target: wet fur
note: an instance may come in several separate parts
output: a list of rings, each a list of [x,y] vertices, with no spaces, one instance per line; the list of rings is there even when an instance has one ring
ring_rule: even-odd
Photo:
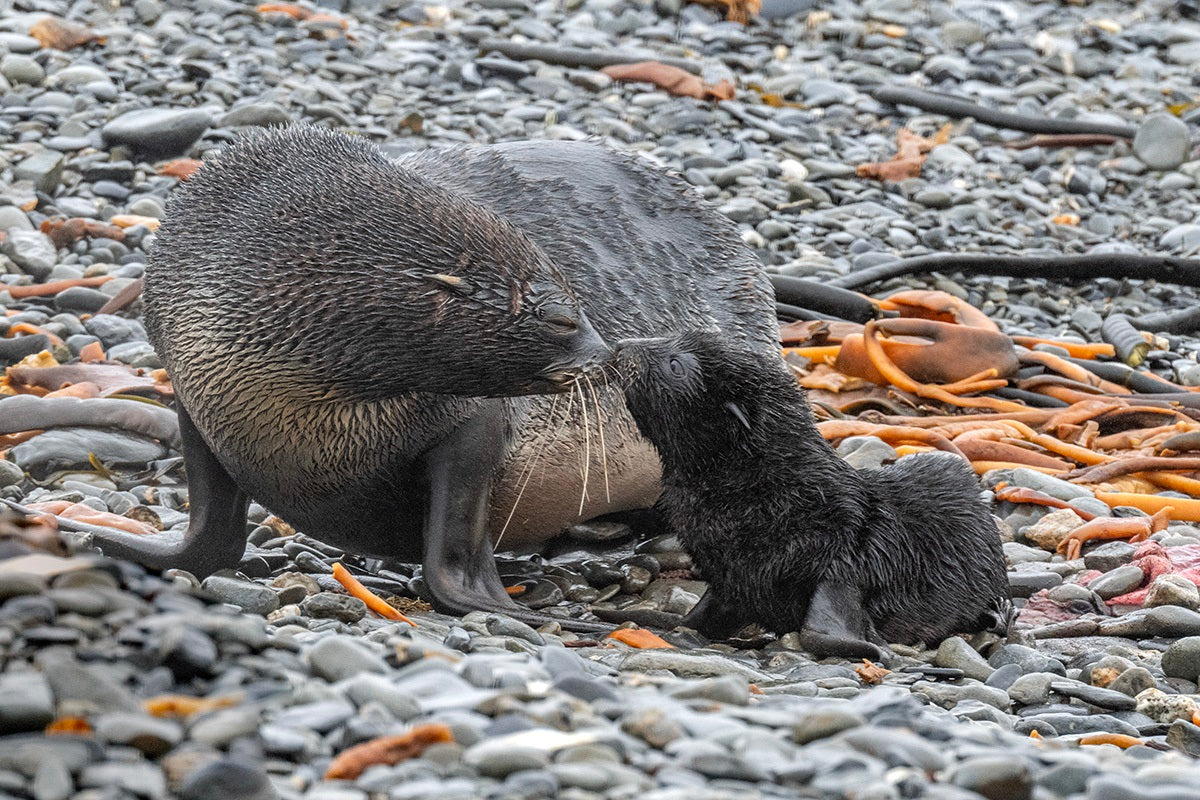
[[[980,498],[975,476],[959,458],[940,454],[911,456],[881,470],[857,471],[837,456],[816,430],[804,394],[777,355],[750,351],[715,331],[625,345],[618,356],[627,374],[626,399],[640,430],[655,446],[663,460],[663,494],[658,503],[722,603],[781,633],[803,629],[814,589],[825,580],[862,588],[866,612],[879,635],[889,642],[936,642],[950,634],[998,627],[1012,609],[997,528]],[[748,431],[725,404],[736,403],[751,425]],[[671,360],[679,362],[679,376],[671,371]]]

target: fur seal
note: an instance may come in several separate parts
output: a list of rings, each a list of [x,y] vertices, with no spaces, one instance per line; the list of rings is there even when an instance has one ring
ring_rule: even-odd
[[[1011,614],[1011,600],[997,528],[980,498],[976,477],[960,458],[939,454],[909,456],[881,470],[856,471],[835,454],[816,429],[803,392],[778,356],[747,348],[719,332],[699,331],[666,338],[620,342],[616,346],[627,402],[640,431],[653,443],[663,462],[663,492],[658,505],[711,585],[684,623],[714,637],[725,636],[747,621],[757,621],[778,632],[801,631],[806,649],[829,654],[881,656],[877,643],[936,643],[952,633],[1004,629]]]
[[[93,538],[105,552],[161,568],[180,567],[202,575],[237,564],[245,551],[247,502],[251,497],[309,535],[358,554],[422,562],[428,600],[447,614],[496,608],[528,620],[546,620],[518,609],[505,594],[492,557],[492,543],[503,532],[506,546],[541,542],[581,519],[653,504],[661,471],[654,450],[637,432],[619,389],[586,381],[587,368],[608,354],[606,342],[716,324],[748,349],[773,352],[777,335],[771,285],[732,223],[700,201],[690,186],[641,160],[591,143],[525,142],[424,151],[393,161],[367,141],[314,127],[295,126],[254,133],[225,148],[173,196],[146,271],[145,323],[175,385],[190,499],[190,524],[183,538],[149,540],[113,531]]]

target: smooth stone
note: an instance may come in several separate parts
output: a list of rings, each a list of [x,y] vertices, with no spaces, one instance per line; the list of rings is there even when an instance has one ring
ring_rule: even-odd
[[[9,598],[30,595],[39,595],[47,589],[47,581],[44,576],[27,572],[0,572],[0,601],[8,600]],[[53,614],[54,610],[51,606],[49,613]],[[0,465],[11,462],[0,461]],[[0,486],[4,485],[0,480]]]
[[[23,271],[39,282],[46,280],[57,262],[57,250],[49,238],[39,231],[27,230],[10,230],[0,246],[0,252],[7,256]]]
[[[856,436],[845,438],[837,448],[837,452],[855,469],[877,469],[896,460],[897,456],[895,449],[875,436]]]
[[[15,180],[30,180],[38,190],[48,194],[53,194],[62,182],[62,177],[65,160],[63,154],[53,150],[43,148],[23,160],[14,167],[13,174]]]
[[[336,635],[322,638],[305,652],[304,659],[313,674],[331,682],[351,678],[361,673],[385,673],[390,670],[383,658],[370,646],[358,638],[349,636]]]
[[[652,708],[630,713],[621,719],[620,729],[630,735],[638,738],[655,748],[662,749],[683,735],[683,731],[680,725],[665,714],[661,709]]]
[[[1196,800],[1195,786],[1152,786],[1127,775],[1111,773],[1102,773],[1094,776],[1087,783],[1087,800]]]
[[[190,772],[184,777],[179,790],[180,800],[212,800],[217,797],[226,800],[276,800],[278,795],[266,772],[259,766],[239,759],[224,757],[208,763]]]
[[[12,448],[9,455],[15,463],[30,474],[43,475],[60,470],[75,469],[91,469],[91,459],[93,455],[104,464],[125,466],[144,465],[165,456],[167,452],[162,443],[140,436],[121,432],[88,428],[61,428],[47,431]]]
[[[1050,712],[1038,714],[1032,717],[1050,725],[1060,735],[1082,734],[1098,732],[1117,733],[1133,736],[1137,736],[1138,732],[1136,727],[1110,715],[1104,714],[1080,715],[1061,712]]]
[[[119,711],[137,712],[141,710],[141,704],[130,691],[110,677],[101,666],[78,661],[59,652],[45,652],[39,658],[39,664],[50,683],[55,699],[59,705],[71,700],[73,705],[100,712]]]
[[[609,685],[597,678],[583,675],[565,675],[554,681],[554,688],[587,702],[593,702],[599,699],[611,700],[615,702],[619,700],[618,696]]]
[[[1135,666],[1125,670],[1112,681],[1106,688],[1121,692],[1134,698],[1143,691],[1156,686],[1157,682],[1153,674],[1145,668],[1140,666]]]
[[[120,115],[103,126],[100,133],[107,144],[126,144],[146,154],[165,156],[182,154],[207,130],[213,120],[208,112],[198,109],[165,109],[154,108],[130,111]]]
[[[1068,501],[1077,498],[1090,498],[1094,496],[1092,492],[1075,484],[1022,467],[1013,470],[1009,479],[1011,485],[1020,486],[1037,490],[1061,500]]]
[[[1103,543],[1084,554],[1084,564],[1086,569],[1107,573],[1131,561],[1136,548],[1128,542],[1116,541]]]
[[[49,683],[44,675],[34,672],[11,672],[0,676],[0,734],[5,734],[41,730],[54,719],[55,700]]]
[[[352,704],[341,700],[329,700],[302,704],[285,708],[273,718],[272,723],[281,727],[303,730],[312,730],[322,734],[328,733],[354,716],[356,709]]]
[[[1190,251],[1200,248],[1200,226],[1192,223],[1185,223],[1174,227],[1161,236],[1159,240],[1159,246],[1164,249]]]
[[[1038,672],[1047,672],[1065,676],[1065,668],[1061,662],[1034,649],[1023,645],[1007,644],[996,649],[988,659],[989,664],[997,668],[1006,664],[1013,663],[1020,665],[1023,671],[1027,673]]]
[[[1176,606],[1194,610],[1200,609],[1200,588],[1183,576],[1172,574],[1160,575],[1150,584],[1144,604],[1145,607]]]
[[[1049,688],[1053,692],[1080,700],[1090,705],[1114,711],[1131,711],[1135,709],[1137,704],[1133,698],[1121,692],[1074,681],[1055,681],[1050,684]]]
[[[301,613],[320,619],[332,619],[351,624],[357,622],[365,617],[368,609],[364,601],[356,597],[330,592],[322,592],[305,598],[300,604]]]
[[[529,769],[542,769],[550,763],[549,753],[539,747],[515,744],[501,740],[486,740],[468,748],[463,754],[463,763],[473,768],[482,775],[493,778],[503,778],[514,772]]]
[[[15,53],[8,53],[0,61],[0,74],[11,83],[37,86],[41,84],[45,77],[45,72],[42,66],[33,58],[27,55]]]
[[[1169,677],[1182,678],[1189,681],[1196,682],[1200,676],[1200,636],[1189,636],[1174,641],[1163,654],[1161,663],[1163,672]]]
[[[1145,574],[1138,566],[1131,564],[1125,564],[1097,578],[1089,583],[1088,587],[1103,599],[1107,600],[1132,591],[1140,587],[1145,578]]]
[[[1009,586],[1014,597],[1030,597],[1039,591],[1055,587],[1063,583],[1063,577],[1056,572],[1009,572],[1008,576]]]
[[[225,602],[238,606],[248,613],[265,616],[279,607],[278,597],[272,589],[257,583],[216,575],[205,578],[200,587]]]
[[[1190,130],[1184,122],[1170,113],[1163,112],[1148,115],[1139,126],[1132,145],[1133,153],[1150,168],[1158,170],[1175,169],[1187,160],[1191,147]]]
[[[966,683],[958,685],[918,681],[911,686],[912,692],[923,695],[935,704],[950,710],[961,700],[976,700],[1003,711],[1008,709],[1011,705],[1009,694],[1004,691],[978,683]]]
[[[671,687],[667,691],[668,695],[681,699],[705,699],[715,702],[743,706],[749,704],[750,694],[747,682],[741,676],[727,675],[720,677],[698,681],[691,681]]]
[[[837,742],[848,744],[859,752],[881,759],[886,759],[889,763],[914,767],[930,774],[946,769],[950,762],[940,749],[920,736],[896,728],[867,725],[848,730],[837,737]]]
[[[1060,675],[1052,673],[1037,672],[1020,675],[1008,688],[1007,692],[1013,701],[1023,705],[1040,705],[1048,701],[1051,684],[1061,679]]]
[[[285,125],[293,121],[291,115],[282,107],[275,103],[251,103],[235,107],[221,117],[219,121],[220,127],[233,127]]]
[[[1061,541],[1074,530],[1084,524],[1084,520],[1073,511],[1069,509],[1057,509],[1045,515],[1034,523],[1026,527],[1021,532],[1024,537],[1049,553],[1053,553]]]
[[[34,800],[67,800],[74,794],[75,788],[71,773],[67,766],[61,762],[51,759],[46,759],[39,763],[30,787]]]
[[[957,636],[953,636],[944,640],[939,647],[933,663],[938,666],[952,668],[961,670],[964,676],[985,682],[995,670],[983,657],[962,638]]]
[[[985,681],[985,685],[1000,689],[1007,691],[1022,675],[1021,667],[1016,664],[1008,664],[994,670],[989,678]]]
[[[668,670],[682,677],[716,677],[724,675],[735,675],[752,682],[764,682],[771,679],[767,674],[725,657],[700,653],[691,653],[669,650],[643,650],[631,653],[624,658],[621,665],[622,670],[645,672],[656,670]]]
[[[1167,744],[1192,757],[1200,757],[1200,727],[1187,720],[1179,719],[1172,723],[1167,733],[1166,740]]]
[[[129,762],[110,761],[86,766],[79,777],[79,785],[85,788],[115,788],[147,800],[159,800],[168,796],[165,775],[158,765],[148,762]]]
[[[98,290],[87,287],[77,287],[69,288],[58,293],[54,298],[55,307],[59,310],[92,313],[98,311],[111,299],[108,295]]]
[[[421,711],[419,702],[414,696],[396,687],[388,678],[373,672],[367,672],[349,677],[341,686],[345,696],[361,708],[368,703],[376,703],[387,709],[397,720],[407,721],[419,716]]]
[[[1161,606],[1153,608],[1137,610],[1120,617],[1101,620],[1099,624],[1099,634],[1107,636],[1118,636],[1130,638],[1145,638],[1157,636],[1178,637],[1200,635],[1200,612],[1195,611],[1176,606]]]
[[[949,780],[955,785],[969,790],[991,800],[1029,800],[1033,792],[1033,775],[1028,763],[1016,758],[996,756],[975,756],[964,760],[952,768]]]
[[[182,728],[172,720],[153,717],[147,714],[124,712],[111,712],[98,717],[94,724],[96,735],[108,743],[133,747],[150,757],[156,757],[165,753],[181,741],[183,736]]]
[[[84,325],[88,333],[99,338],[106,349],[110,349],[118,345],[134,342],[147,342],[147,335],[144,327],[137,319],[129,319],[109,314],[98,314],[85,321]]]
[[[258,707],[246,706],[218,710],[201,716],[191,723],[188,730],[188,737],[198,742],[220,748],[239,738],[255,734],[261,725],[261,715]]]
[[[34,230],[33,225],[30,221],[26,213],[17,207],[9,205],[0,205],[0,231],[23,230]]]

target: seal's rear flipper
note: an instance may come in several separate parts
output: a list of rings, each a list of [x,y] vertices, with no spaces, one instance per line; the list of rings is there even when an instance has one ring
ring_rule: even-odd
[[[613,630],[609,625],[542,615],[519,606],[507,595],[497,569],[487,526],[495,465],[503,463],[506,425],[502,403],[488,403],[425,456],[425,472],[429,490],[424,527],[423,577],[429,600],[437,611],[459,617],[475,610],[500,613],[534,626],[555,622],[566,629],[587,633],[604,633]]]
[[[247,539],[246,526],[248,498],[236,485],[199,434],[181,403],[176,405],[188,482],[190,519],[187,530],[181,537],[168,534],[144,536],[114,529],[100,528],[91,531],[93,545],[99,547],[108,557],[129,559],[154,569],[180,568],[202,578],[221,569],[236,567],[244,554]]]
[[[861,588],[825,580],[819,584],[810,602],[809,610],[800,637],[801,647],[819,657],[834,656],[853,658],[866,658],[884,662],[890,653],[886,648],[872,642],[877,636],[864,608]]]

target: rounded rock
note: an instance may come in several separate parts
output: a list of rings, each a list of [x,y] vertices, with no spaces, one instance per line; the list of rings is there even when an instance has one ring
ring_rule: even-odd
[[[276,800],[278,796],[267,774],[260,767],[232,758],[221,758],[198,768],[187,775],[182,782],[179,794],[180,800],[211,800],[216,797],[225,800]]]
[[[198,109],[141,109],[127,112],[105,124],[100,133],[107,144],[121,144],[128,145],[145,154],[160,156],[176,155],[185,152],[208,128],[212,121],[209,112]]]
[[[366,614],[368,609],[364,601],[358,598],[331,592],[322,592],[306,598],[299,604],[302,612],[314,618],[333,619],[346,623],[354,623],[360,621]]]
[[[1138,128],[1133,143],[1133,153],[1150,168],[1158,170],[1168,170],[1177,168],[1187,159],[1191,148],[1190,132],[1186,124],[1172,114],[1163,112],[1148,115]]]
[[[1020,759],[996,756],[980,756],[966,759],[954,768],[951,780],[954,785],[970,790],[990,800],[1027,800],[1032,796],[1033,784],[1030,766]]]
[[[1194,610],[1200,609],[1200,591],[1195,584],[1180,575],[1167,574],[1156,578],[1150,586],[1144,603],[1145,607],[1172,606],[1178,606]]]
[[[268,587],[248,581],[213,575],[202,581],[201,588],[224,601],[238,606],[248,613],[264,615],[271,613],[279,607],[278,597],[273,590]]]
[[[1196,682],[1200,676],[1200,636],[1192,636],[1179,639],[1170,645],[1162,657],[1162,670],[1168,677],[1181,678],[1189,681]]]

